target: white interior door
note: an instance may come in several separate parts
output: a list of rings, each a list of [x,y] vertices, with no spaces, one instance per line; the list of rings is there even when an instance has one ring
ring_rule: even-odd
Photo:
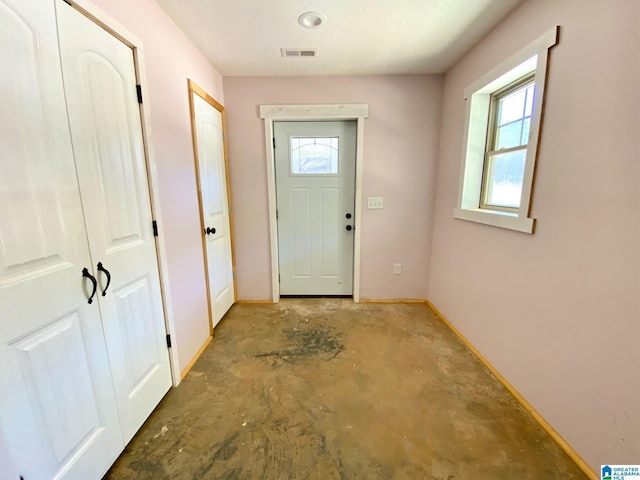
[[[276,177],[280,295],[353,295],[354,197],[355,183],[356,123],[352,121],[335,122],[274,122]]]
[[[199,191],[202,217],[210,301],[212,312],[212,325],[215,326],[233,304],[235,300],[231,236],[225,162],[222,112],[195,92],[192,92],[194,123],[193,128],[197,146],[197,158],[199,177]]]
[[[101,478],[124,446],[120,429],[98,305],[87,301],[92,291],[91,281],[80,273],[86,267],[88,275],[95,275],[89,252],[65,106],[56,32],[54,2],[47,0],[0,0],[0,234],[0,451],[0,478],[36,480]]]
[[[100,289],[99,302],[124,440],[129,441],[170,387],[171,380],[151,212],[133,56],[131,49],[106,31],[63,2],[59,2],[58,22],[64,81],[71,131],[92,259],[97,271]]]

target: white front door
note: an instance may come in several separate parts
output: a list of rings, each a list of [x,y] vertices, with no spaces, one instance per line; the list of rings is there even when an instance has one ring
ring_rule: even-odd
[[[0,478],[13,480],[90,479],[100,478],[117,457],[123,446],[98,304],[94,297],[90,305],[88,299],[92,292],[92,279],[96,272],[90,256],[66,113],[56,31],[54,2],[47,0],[0,0],[0,143],[0,451]]]
[[[227,186],[227,176],[224,151],[224,138],[222,108],[212,100],[208,101],[195,91],[191,93],[194,122],[192,126],[197,147],[197,160],[202,221],[205,246],[206,267],[208,278],[210,302],[213,328],[235,302],[231,235]],[[199,92],[205,96],[204,92]]]
[[[71,131],[91,253],[100,288],[98,297],[124,440],[128,442],[171,386],[171,379],[152,220],[139,106],[136,93],[136,79],[132,49],[65,3],[58,2],[59,35],[64,79]]]
[[[281,295],[353,295],[353,285],[354,207],[356,138],[356,122],[352,121],[334,122],[274,122],[277,204],[279,270]]]

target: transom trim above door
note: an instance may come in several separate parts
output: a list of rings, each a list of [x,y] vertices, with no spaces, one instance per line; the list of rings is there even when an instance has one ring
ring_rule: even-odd
[[[260,105],[260,118],[275,120],[314,120],[318,119],[329,120],[350,120],[368,117],[368,104],[331,104],[305,105],[299,104],[297,105]]]
[[[274,121],[291,120],[295,121],[316,120],[356,120],[356,156],[354,228],[353,285],[353,296],[354,302],[359,303],[360,285],[360,248],[361,232],[360,223],[362,204],[362,185],[364,120],[368,115],[368,104],[321,104],[315,105],[299,104],[297,105],[260,105],[260,118],[264,119],[266,156],[267,164],[267,183],[269,207],[270,241],[272,273],[272,300],[277,303],[280,297],[279,274],[278,239],[276,203],[275,158],[273,143],[274,133]]]

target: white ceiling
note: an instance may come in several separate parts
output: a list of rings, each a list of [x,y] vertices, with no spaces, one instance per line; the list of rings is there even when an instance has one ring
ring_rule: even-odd
[[[223,76],[334,75],[367,74],[443,73],[523,0],[156,0]],[[298,16],[307,11],[322,12],[328,20],[317,29],[305,29],[297,23]],[[318,48],[318,56],[314,58],[281,58],[280,48]]]

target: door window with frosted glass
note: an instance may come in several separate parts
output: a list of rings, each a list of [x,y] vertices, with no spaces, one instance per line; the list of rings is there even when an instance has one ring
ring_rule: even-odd
[[[290,137],[290,173],[293,175],[334,175],[339,173],[339,137]]]

